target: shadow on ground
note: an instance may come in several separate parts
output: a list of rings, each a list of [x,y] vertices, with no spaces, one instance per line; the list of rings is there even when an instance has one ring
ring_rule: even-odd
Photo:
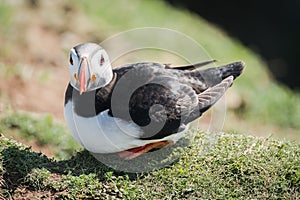
[[[26,182],[26,176],[34,169],[40,169],[44,168],[52,173],[60,175],[66,175],[70,174],[74,176],[79,176],[85,174],[96,173],[97,177],[101,180],[106,180],[105,173],[109,172],[113,172],[113,174],[120,176],[126,176],[133,180],[137,178],[138,174],[136,173],[128,173],[117,171],[111,168],[106,166],[100,162],[95,159],[88,151],[84,150],[78,153],[74,156],[67,160],[57,161],[53,159],[49,159],[43,154],[30,151],[30,147],[24,149],[20,149],[16,147],[8,147],[2,151],[3,167],[5,173],[3,174],[4,184],[4,189],[5,189],[12,193],[20,186]],[[31,188],[33,190],[37,189]]]
[[[122,176],[127,178],[130,180],[135,180],[144,176],[150,171],[154,171],[163,167],[169,167],[178,161],[180,156],[183,151],[191,142],[187,139],[183,138],[174,145],[166,147],[161,151],[156,151],[145,154],[131,160],[124,160],[120,158],[115,154],[97,154],[93,156],[86,150],[81,151],[69,159],[67,160],[58,161],[52,158],[49,158],[42,153],[32,152],[30,147],[22,148],[11,146],[5,149],[1,152],[4,172],[3,176],[4,184],[4,189],[12,193],[18,188],[26,183],[28,175],[32,172],[33,169],[47,169],[50,173],[60,177],[63,175],[69,175],[76,176],[87,175],[92,173],[95,174],[99,181],[105,181],[109,179],[106,175],[108,172],[115,176]],[[33,187],[29,189],[34,190],[38,189]]]

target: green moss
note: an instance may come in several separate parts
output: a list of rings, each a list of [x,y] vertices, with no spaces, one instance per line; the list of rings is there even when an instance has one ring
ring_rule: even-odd
[[[6,183],[2,185],[3,196],[9,194],[14,195],[12,188],[16,189],[26,186],[28,191],[51,191],[53,196],[61,198],[114,198],[136,199],[187,198],[220,199],[229,198],[250,199],[297,198],[300,194],[300,145],[292,142],[286,142],[270,139],[262,139],[237,135],[223,135],[211,149],[204,154],[203,150],[204,138],[197,137],[193,144],[190,148],[186,148],[177,162],[166,168],[143,174],[135,174],[116,171],[100,163],[86,151],[80,152],[70,159],[59,161],[47,158],[41,154],[33,152],[28,148],[4,137],[0,137],[1,151],[1,167],[3,175],[1,182]]]

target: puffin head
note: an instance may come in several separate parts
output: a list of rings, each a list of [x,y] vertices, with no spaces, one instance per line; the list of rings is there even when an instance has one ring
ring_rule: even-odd
[[[113,77],[113,73],[109,58],[107,53],[102,47],[97,44],[93,43],[83,43],[73,47],[70,51],[70,56],[69,60],[70,64],[69,66],[70,76],[70,84],[81,94],[85,92],[91,91],[105,86],[111,81]]]

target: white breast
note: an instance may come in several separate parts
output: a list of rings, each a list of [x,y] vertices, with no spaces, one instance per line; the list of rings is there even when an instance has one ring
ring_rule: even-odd
[[[87,118],[79,116],[74,112],[72,101],[70,101],[65,105],[64,112],[66,121],[70,131],[74,138],[85,148],[89,151],[96,153],[113,153],[123,151],[132,148],[142,146],[146,144],[154,142],[167,140],[175,142],[181,138],[186,130],[176,134],[173,134],[167,137],[161,139],[153,140],[142,140],[138,139],[143,133],[139,126],[132,122],[132,123],[125,121],[121,119],[112,117],[108,114],[108,110],[101,113],[94,117]]]

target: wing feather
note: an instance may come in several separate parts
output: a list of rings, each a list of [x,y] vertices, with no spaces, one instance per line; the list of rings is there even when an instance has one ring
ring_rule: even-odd
[[[223,96],[225,92],[231,85],[233,81],[233,76],[229,76],[220,83],[218,84],[213,87],[209,88],[205,91],[202,93],[198,95],[199,105],[199,109],[201,113],[205,112],[208,109],[213,105]]]
[[[194,64],[183,66],[174,67],[171,69],[184,70],[194,70],[203,66],[205,66],[212,63],[217,62],[217,60],[208,60],[210,61],[206,61]],[[168,64],[167,66],[171,68]]]

